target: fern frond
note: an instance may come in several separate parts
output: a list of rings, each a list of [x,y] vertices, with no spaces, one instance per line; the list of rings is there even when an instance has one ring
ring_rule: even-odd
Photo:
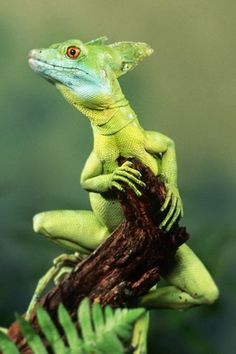
[[[68,353],[68,351],[65,346],[63,341],[55,325],[51,319],[49,315],[43,308],[39,307],[38,307],[36,313],[37,311],[37,317],[40,327],[48,342],[53,350],[55,354],[63,354]]]
[[[119,309],[113,310],[110,306],[106,306],[103,312],[99,304],[92,305],[92,313],[91,311],[88,299],[84,299],[81,303],[79,308],[78,315],[80,319],[80,323],[84,344],[85,351],[89,354],[92,350],[96,353],[108,354],[112,353],[116,354],[120,354],[124,353],[124,347],[122,343],[131,338],[132,326],[137,319],[146,311],[142,308],[136,309]]]
[[[52,352],[56,354],[125,354],[125,344],[130,340],[134,323],[140,316],[144,314],[145,310],[141,308],[137,309],[117,309],[113,310],[109,305],[103,310],[100,304],[95,304],[91,305],[88,299],[84,299],[79,306],[77,313],[81,336],[79,334],[76,325],[72,321],[68,312],[61,303],[58,310],[58,318],[65,335],[61,335],[49,315],[44,309],[38,307],[36,312],[40,329],[44,335]],[[21,317],[17,315],[17,321],[20,327],[23,336],[34,354],[49,354],[40,336],[34,331],[29,323]],[[19,354],[19,350],[4,333],[0,333],[0,351],[4,354]],[[63,336],[66,340],[66,345]]]
[[[77,329],[76,328],[63,304],[59,305],[58,315],[59,321],[64,331],[69,347],[72,352],[71,354],[74,353],[79,354],[83,354],[82,349],[82,340],[79,338]]]
[[[18,323],[19,323],[21,331],[27,342],[29,346],[34,354],[47,354],[47,352],[43,343],[41,339],[37,333],[35,332],[27,321],[21,317],[17,315],[16,318]]]

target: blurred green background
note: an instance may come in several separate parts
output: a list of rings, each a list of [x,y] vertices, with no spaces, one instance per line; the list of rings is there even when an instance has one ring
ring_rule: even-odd
[[[208,267],[219,285],[221,292],[220,300],[214,306],[197,308],[184,312],[165,310],[153,312],[149,341],[149,354],[180,354],[230,354],[236,352],[235,259],[235,208],[236,176],[235,151],[236,72],[235,25],[236,2],[228,0],[149,0],[145,1],[85,0],[54,1],[7,0],[0,3],[0,68],[1,72],[0,117],[0,225],[1,245],[0,278],[0,324],[6,326],[13,321],[15,311],[20,313],[25,310],[37,281],[50,265],[51,259],[63,251],[32,232],[31,219],[36,212],[51,209],[82,209],[89,208],[87,193],[82,190],[79,183],[81,170],[92,145],[92,138],[88,121],[78,112],[67,104],[54,88],[31,71],[27,62],[28,51],[34,47],[47,47],[50,43],[76,38],[86,41],[106,34],[111,42],[123,40],[146,41],[155,49],[154,54],[121,80],[122,87],[145,128],[161,131],[176,141],[179,171],[179,183],[185,207],[184,223],[191,234],[190,244]]]

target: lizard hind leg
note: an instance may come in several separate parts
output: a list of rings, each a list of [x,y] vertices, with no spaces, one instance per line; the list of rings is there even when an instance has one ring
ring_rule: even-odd
[[[39,233],[45,236],[53,242],[72,251],[76,251],[82,254],[88,254],[98,246],[105,238],[109,236],[109,232],[105,225],[101,223],[92,211],[66,210],[57,210],[55,211],[47,211],[36,214],[33,219],[33,228],[36,233]]]
[[[141,298],[139,304],[142,306],[149,308],[159,308],[186,309],[195,306],[205,304],[211,304],[215,302],[219,295],[219,291],[213,279],[201,261],[187,245],[183,244],[176,252],[176,261],[173,268],[169,273],[163,274],[163,278],[170,284],[167,286],[153,289],[146,295]]]

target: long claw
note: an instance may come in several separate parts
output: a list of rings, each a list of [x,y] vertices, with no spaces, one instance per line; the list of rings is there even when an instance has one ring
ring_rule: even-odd
[[[181,209],[177,208],[174,214],[174,215],[171,220],[166,229],[168,231],[169,231],[178,218],[180,214],[180,210]]]
[[[123,193],[124,190],[122,186],[117,182],[113,181],[112,184],[112,186],[119,190],[120,191],[122,191]]]
[[[54,260],[53,258],[53,263],[55,266],[59,266],[66,261],[75,261],[79,256],[76,254],[61,254],[61,255],[57,257]]]
[[[133,168],[132,169],[133,163],[131,161],[127,161],[119,167],[118,166],[118,170],[130,172],[132,174],[140,178],[142,175],[137,169]]]
[[[135,184],[130,181],[127,177],[117,175],[116,178],[116,180],[121,181],[128,185],[135,193],[137,196],[141,196],[142,194],[135,185]]]
[[[173,202],[172,200],[170,211],[169,209],[168,213],[163,221],[162,220],[161,227],[165,227],[168,223],[176,209],[177,202],[177,198],[174,198]]]
[[[130,161],[127,161],[123,163],[120,167],[126,166],[130,167],[134,164]]]
[[[127,167],[121,169],[123,172],[123,170],[130,173],[139,178],[141,178],[142,174],[137,170],[133,168],[131,168],[127,166]]]
[[[44,290],[51,280],[53,280],[57,273],[58,273],[59,269],[58,267],[54,265],[54,266],[50,268],[47,272],[39,281],[36,288],[34,293],[27,310],[25,315],[25,319],[28,321],[30,318],[31,314],[35,307],[39,298]]]
[[[171,192],[172,191],[168,190],[165,200],[161,208],[161,211],[164,211],[167,207],[171,199]]]
[[[145,185],[145,183],[131,174],[125,171],[120,170],[119,169],[114,177],[115,179],[117,175],[118,176],[122,176],[139,185],[144,187]]]
[[[169,183],[166,184],[167,190],[167,194],[164,202],[161,208],[161,212],[167,209],[168,206],[168,210],[167,214],[164,219],[160,225],[160,228],[164,228],[168,231],[170,230],[173,225],[179,217],[179,216],[183,216],[183,208],[181,198],[180,198],[178,189],[176,185],[168,184]]]

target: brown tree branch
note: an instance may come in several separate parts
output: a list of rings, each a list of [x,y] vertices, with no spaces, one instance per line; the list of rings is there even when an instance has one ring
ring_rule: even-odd
[[[179,227],[177,221],[168,233],[158,228],[166,213],[161,213],[160,208],[165,198],[166,192],[164,182],[154,176],[150,169],[138,161],[133,159],[134,168],[139,170],[146,185],[143,189],[141,197],[137,197],[132,190],[125,186],[125,192],[114,192],[121,204],[124,212],[125,218],[122,224],[89,256],[84,260],[76,265],[71,273],[64,278],[60,283],[52,288],[38,303],[48,311],[54,322],[58,325],[57,314],[57,309],[60,302],[64,304],[73,319],[75,319],[77,308],[83,298],[88,297],[93,302],[97,302],[103,305],[109,304],[114,307],[128,306],[139,296],[146,294],[152,286],[156,284],[160,278],[162,272],[166,271],[171,265],[177,248],[188,239],[188,235],[184,227]],[[9,330],[8,334],[15,342],[23,353],[31,353],[22,337],[17,323],[13,323]],[[39,331],[36,315],[33,311],[30,321],[35,330]],[[126,159],[120,158],[119,164],[123,163]]]

